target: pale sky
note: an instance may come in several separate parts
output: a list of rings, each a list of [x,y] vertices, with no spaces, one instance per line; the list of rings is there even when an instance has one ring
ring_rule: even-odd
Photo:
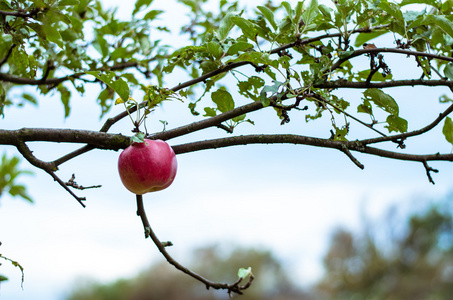
[[[183,265],[192,249],[217,243],[224,245],[242,245],[273,250],[277,256],[290,266],[301,284],[310,283],[322,274],[321,258],[325,252],[330,234],[338,224],[355,230],[361,225],[361,211],[372,220],[382,216],[390,205],[395,204],[402,209],[440,198],[451,189],[452,163],[429,163],[441,172],[433,175],[436,185],[429,184],[422,164],[397,161],[363,155],[356,156],[366,167],[361,171],[343,154],[335,150],[289,145],[252,145],[178,155],[178,173],[172,186],[165,190],[144,196],[148,216],[155,231],[162,241],[171,240],[174,244],[170,251]],[[78,195],[88,197],[84,209],[48,175],[24,162],[23,168],[35,171],[35,176],[19,178],[25,184],[36,203],[32,204],[5,196],[0,199],[0,253],[19,261],[25,268],[24,291],[20,286],[20,271],[3,261],[0,272],[11,279],[0,286],[0,297],[13,300],[32,299],[58,300],[70,290],[77,278],[87,277],[102,281],[108,281],[137,274],[151,263],[164,260],[152,242],[144,239],[142,224],[136,215],[135,197],[122,186],[116,168],[119,152],[95,150],[61,165],[58,175],[66,181],[74,172],[80,185],[102,185],[102,189],[77,191]],[[68,119],[63,119],[63,108],[58,97],[42,97],[39,108],[28,106],[22,109],[7,109],[5,118],[0,120],[0,128],[15,129],[23,127],[49,127],[99,130],[105,119],[99,120],[100,109],[95,104],[98,91],[90,90],[82,97],[75,95],[71,101],[72,113]],[[448,91],[439,88],[394,89],[388,92],[400,103],[401,116],[418,116],[409,125],[411,130],[427,125],[447,106],[438,106],[438,96]],[[281,127],[271,108],[249,116],[256,122],[255,126],[247,124],[238,127],[238,134],[281,132],[328,137],[328,115],[320,122],[305,123],[302,114],[292,113],[291,123]],[[148,129],[161,130],[158,120],[167,120],[171,129],[190,121],[187,105],[176,101],[167,103],[150,117]],[[442,138],[440,126],[427,136],[407,143],[407,153],[451,152],[451,146]],[[74,145],[35,143],[29,145],[40,159],[52,160],[78,146]],[[191,140],[202,140],[224,134],[217,129],[209,129],[186,137],[168,141],[171,146]],[[411,72],[409,65],[385,56],[395,75]],[[111,131],[130,135],[130,121],[126,119],[113,127]],[[343,95],[352,101],[360,101],[360,92],[346,90]],[[166,17],[175,20],[181,18],[181,11],[166,11]],[[177,77],[168,79],[168,87],[172,86],[185,79]],[[359,136],[369,133],[354,124],[350,124]],[[2,152],[16,153],[13,147],[2,147]],[[122,111],[116,106],[106,118]],[[155,0],[156,9],[165,2]],[[127,7],[120,10],[127,13]]]

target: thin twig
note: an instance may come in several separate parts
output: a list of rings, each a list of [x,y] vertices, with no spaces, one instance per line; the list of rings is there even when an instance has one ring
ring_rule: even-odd
[[[45,170],[47,173],[53,177],[55,181],[56,181],[71,195],[85,208],[87,206],[82,202],[86,200],[86,198],[77,196],[71,189],[69,189],[68,185],[55,174],[55,172],[47,170]]]
[[[348,113],[342,109],[330,102],[320,95],[315,93],[311,93],[307,94],[307,97],[312,97],[330,106],[339,111],[348,117],[359,123],[364,126],[376,132],[381,135],[381,136],[386,137],[386,135],[375,128],[371,125],[364,122]]]
[[[68,192],[85,208],[85,203],[81,202],[87,199],[83,197],[79,197],[73,193],[65,183],[65,182],[58,177],[54,172],[59,168],[52,163],[42,161],[35,157],[32,152],[28,147],[23,141],[17,141],[16,147],[23,157],[34,166],[43,170],[46,172],[56,181]]]
[[[421,129],[408,132],[395,135],[388,136],[369,139],[361,140],[362,145],[366,145],[376,143],[390,141],[399,141],[415,136],[420,135],[429,131],[439,124],[444,118],[452,112],[453,112],[453,104],[452,104],[431,123]]]
[[[253,275],[249,277],[249,281],[244,285],[240,285],[242,278],[240,278],[232,284],[222,283],[213,282],[207,279],[185,267],[172,258],[170,254],[166,251],[166,247],[158,238],[152,229],[148,220],[146,214],[143,203],[143,195],[136,195],[137,205],[137,214],[141,219],[145,232],[145,238],[151,237],[152,240],[166,260],[177,269],[199,281],[205,284],[206,288],[222,289],[227,290],[229,294],[232,293],[243,294],[242,291],[248,288],[251,284],[254,278]]]
[[[65,155],[54,161],[52,162],[57,166],[58,166],[73,158],[74,158],[89,151],[95,149],[95,147],[91,145],[86,145],[76,150]]]
[[[87,187],[78,184],[75,180],[75,174],[72,174],[71,178],[65,183],[66,185],[74,188],[80,190],[90,189],[94,188],[98,188],[102,187],[102,185],[98,185],[86,186]]]
[[[445,61],[453,62],[453,57],[450,57],[431,53],[425,52],[414,51],[397,48],[369,48],[363,49],[356,50],[346,57],[340,59],[334,64],[332,66],[329,70],[333,71],[340,67],[343,63],[352,58],[366,54],[389,53],[404,54],[410,56],[423,57],[442,60]]]
[[[428,179],[430,183],[435,184],[431,175],[431,172],[437,173],[440,171],[438,170],[433,168],[428,165],[426,161],[422,161],[423,165],[425,168]]]

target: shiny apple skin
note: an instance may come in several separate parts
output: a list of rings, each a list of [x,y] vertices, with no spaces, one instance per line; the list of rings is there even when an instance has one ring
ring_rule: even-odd
[[[128,147],[120,154],[118,162],[118,169],[121,181],[126,188],[133,193],[138,195],[142,195],[146,193],[162,190],[170,186],[176,176],[177,166],[177,162],[175,154],[173,150],[165,141],[159,140],[153,140],[145,139],[143,143],[134,143]]]

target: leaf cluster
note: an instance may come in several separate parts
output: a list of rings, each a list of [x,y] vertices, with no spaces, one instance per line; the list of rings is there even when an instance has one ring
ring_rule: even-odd
[[[8,193],[11,197],[19,197],[30,202],[33,202],[32,198],[28,194],[24,185],[17,183],[17,179],[20,175],[27,174],[29,175],[34,174],[30,171],[19,170],[20,161],[19,157],[14,156],[9,159],[5,152],[2,156],[0,166],[0,198],[4,193]]]
[[[25,0],[9,1],[1,0],[0,8],[3,12],[0,16],[0,58],[4,58],[0,66],[2,71],[10,77],[12,83],[17,82],[36,85],[41,93],[45,95],[55,91],[60,94],[66,117],[70,115],[70,99],[73,92],[84,94],[85,84],[91,81],[85,74],[94,75],[104,71],[107,81],[98,97],[98,102],[101,108],[101,116],[108,112],[113,102],[115,92],[126,98],[129,89],[125,83],[118,82],[115,90],[110,86],[112,77],[120,75],[110,73],[133,67],[141,74],[148,78],[152,73],[161,84],[161,64],[166,54],[166,47],[160,47],[159,40],[150,41],[151,31],[167,31],[165,27],[157,26],[151,27],[150,23],[155,22],[162,11],[154,10],[148,8],[152,1],[137,1],[131,20],[125,21],[117,19],[115,10],[105,10],[99,0],[39,0],[29,1]],[[4,108],[18,101],[9,91],[15,86],[11,84],[0,85],[0,113],[4,115]],[[137,84],[136,74],[124,73],[123,75],[129,84]],[[20,98],[36,104],[36,97],[24,92]],[[103,81],[97,77],[98,83]]]

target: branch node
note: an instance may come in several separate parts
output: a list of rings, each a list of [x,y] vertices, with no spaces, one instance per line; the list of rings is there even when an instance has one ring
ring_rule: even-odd
[[[81,190],[95,188],[99,188],[103,186],[101,185],[97,185],[89,186],[85,187],[76,183],[75,180],[75,174],[72,174],[72,175],[68,182],[64,183],[68,186],[70,186],[76,189]]]
[[[167,242],[162,242],[162,245],[165,247],[169,247],[173,246],[173,243],[170,241],[165,241]]]
[[[429,182],[433,184],[434,185],[435,183],[431,175],[431,172],[437,173],[440,171],[437,169],[435,169],[429,166],[426,160],[422,161],[423,164],[424,165]]]

